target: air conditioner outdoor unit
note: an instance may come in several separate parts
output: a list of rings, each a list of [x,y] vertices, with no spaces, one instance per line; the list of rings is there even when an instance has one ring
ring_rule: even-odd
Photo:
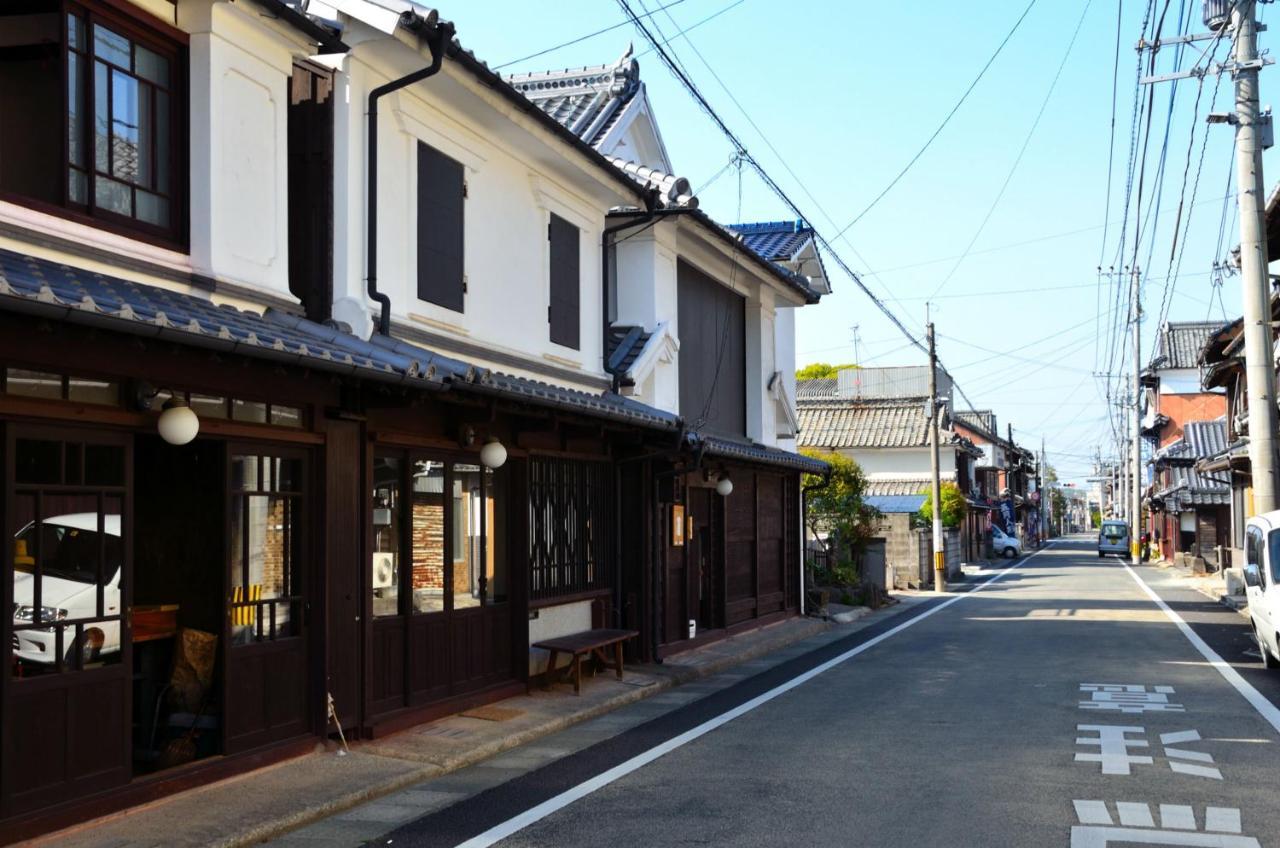
[[[395,554],[390,552],[374,552],[372,563],[372,588],[377,589],[388,588],[394,586],[396,581]]]

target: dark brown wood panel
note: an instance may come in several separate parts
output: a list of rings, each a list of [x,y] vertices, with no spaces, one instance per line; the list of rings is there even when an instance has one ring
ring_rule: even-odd
[[[288,215],[289,283],[291,292],[301,300],[309,319],[323,322],[330,317],[332,301],[333,187],[334,139],[332,71],[295,63],[291,80],[287,130],[288,136]]]
[[[406,706],[406,674],[407,624],[404,616],[393,616],[374,620],[372,632],[372,662],[370,680],[372,711],[375,715]]]
[[[235,753],[275,742],[286,740],[307,732],[305,652],[301,637],[233,648],[228,677],[227,718],[227,753]]]
[[[339,717],[345,727],[354,727],[360,721],[363,598],[361,592],[361,578],[365,561],[363,533],[364,497],[361,425],[357,422],[330,419],[326,422],[325,475],[325,670],[327,691],[332,694]]]
[[[685,262],[678,264],[679,371],[680,413],[697,430],[743,437],[746,433],[745,388],[746,363],[745,344],[745,299],[720,282]]]

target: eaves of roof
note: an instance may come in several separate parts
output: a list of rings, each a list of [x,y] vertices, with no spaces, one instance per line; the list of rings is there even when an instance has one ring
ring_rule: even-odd
[[[810,287],[804,278],[785,269],[747,247],[738,236],[727,229],[698,208],[678,207],[660,210],[660,214],[667,216],[687,215],[691,217],[715,238],[746,257],[757,267],[779,282],[803,296],[806,304],[814,304],[819,302],[821,295]],[[608,217],[633,217],[636,213],[632,211],[616,211],[610,213]]]
[[[695,448],[701,445],[706,455],[728,459],[733,459],[785,468],[815,475],[826,475],[830,470],[830,464],[801,454],[751,442],[695,433],[689,433],[688,437],[691,446]]]

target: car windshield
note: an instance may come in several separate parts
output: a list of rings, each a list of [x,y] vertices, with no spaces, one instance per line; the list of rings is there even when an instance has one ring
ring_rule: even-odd
[[[38,552],[42,562],[42,578],[57,578],[95,585],[98,581],[97,567],[99,548],[103,544],[104,568],[101,578],[104,584],[111,580],[122,563],[121,537],[45,521],[40,527],[39,545],[35,545],[37,529],[36,524],[30,524],[17,534],[15,541],[33,556]],[[19,571],[33,571],[33,563],[29,564],[17,563]]]
[[[1127,528],[1123,525],[1109,524],[1102,527],[1102,532],[1108,539],[1113,540],[1124,538],[1127,534]]]

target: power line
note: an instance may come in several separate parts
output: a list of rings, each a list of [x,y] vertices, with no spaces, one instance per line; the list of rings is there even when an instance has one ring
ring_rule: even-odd
[[[931,296],[936,296],[954,275],[966,258],[988,223],[1006,192],[1042,118],[1075,44],[1092,1],[1088,0],[1085,4],[1064,54],[1028,133],[999,191],[961,256],[957,260],[951,270],[938,285]]]
[[[670,38],[663,41],[662,44],[667,44],[670,40],[683,36],[722,15],[745,2],[745,0],[738,0],[727,6],[687,27],[681,29]],[[654,51],[652,47],[636,55],[640,58]],[[657,11],[664,11],[671,6],[664,6],[656,10],[651,14],[656,14]],[[668,17],[671,17],[668,12]]]
[[[1106,200],[1104,206],[1103,240],[1098,261],[1099,267],[1104,260],[1106,243],[1106,231],[1109,225],[1113,172],[1118,84],[1119,62],[1124,0],[1118,0],[1117,9],[1115,47],[1114,51],[1111,108],[1110,129],[1110,139],[1108,149],[1108,163],[1106,187]]]
[[[621,22],[526,56],[497,65],[492,68],[495,72],[507,67],[539,57],[579,43],[628,25],[630,21],[625,20]],[[685,0],[675,0],[648,13],[641,17],[647,17],[685,2]],[[738,0],[737,5],[746,0]]]
[[[914,155],[903,168],[873,200],[846,225],[836,233],[835,238],[841,237],[874,207],[901,179],[914,165],[932,144],[967,99],[1023,22],[1037,0],[1031,0],[1004,38],[959,99],[919,150]]]

